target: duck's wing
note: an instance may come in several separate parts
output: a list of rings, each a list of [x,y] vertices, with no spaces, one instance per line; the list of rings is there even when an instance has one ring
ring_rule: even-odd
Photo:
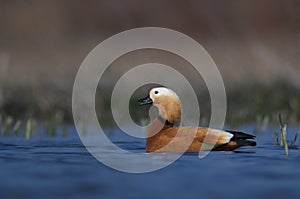
[[[217,145],[217,146],[226,144],[230,142],[234,135],[231,133],[225,131],[213,129],[197,127],[171,127],[173,128],[165,129],[162,133],[162,137],[160,137],[166,140],[173,141],[171,142],[179,144],[186,143],[192,143],[195,145],[200,146],[201,144],[212,145],[212,146]]]
[[[190,138],[197,142],[202,143],[204,143],[210,145],[221,145],[229,143],[231,139],[234,135],[232,133],[220,130],[206,128],[198,127],[174,127],[165,130],[164,135],[173,139],[175,137],[179,139],[188,138]]]
[[[200,128],[202,127],[198,128],[196,136],[196,139],[203,143],[211,145],[221,145],[229,143],[231,139],[232,139],[234,135],[229,132],[224,131],[220,130],[205,128]]]

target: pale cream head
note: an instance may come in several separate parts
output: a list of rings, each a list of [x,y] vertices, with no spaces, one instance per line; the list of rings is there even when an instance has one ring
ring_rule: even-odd
[[[152,101],[154,106],[158,107],[160,116],[171,123],[175,123],[180,122],[181,114],[181,103],[179,98],[176,93],[172,90],[168,88],[162,87],[157,87],[152,89],[151,88],[149,95]]]

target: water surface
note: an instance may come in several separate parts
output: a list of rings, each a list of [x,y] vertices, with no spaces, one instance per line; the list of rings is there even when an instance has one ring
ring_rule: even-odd
[[[145,199],[162,198],[203,198],[207,199],[222,198],[252,198],[300,198],[300,165],[298,148],[289,149],[289,157],[285,159],[285,153],[283,148],[273,145],[271,140],[272,130],[257,136],[258,146],[254,148],[247,148],[241,149],[236,152],[211,152],[205,159],[199,159],[197,153],[187,153],[171,165],[161,170],[143,174],[130,174],[117,171],[103,165],[94,158],[83,146],[75,130],[71,127],[66,138],[60,137],[36,136],[29,140],[25,140],[22,136],[0,136],[0,199],[15,199],[24,198],[33,199],[37,198],[50,199],[70,198],[74,199],[81,198],[91,199],[96,198],[141,198]],[[110,137],[119,147],[136,152],[144,152],[145,141],[141,139],[126,139],[119,130],[114,130]],[[243,130],[253,132],[252,126],[245,126]]]

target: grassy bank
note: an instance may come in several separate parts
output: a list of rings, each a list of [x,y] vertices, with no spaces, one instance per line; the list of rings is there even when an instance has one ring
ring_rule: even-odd
[[[234,125],[247,122],[261,122],[266,119],[269,122],[277,122],[279,112],[288,123],[298,123],[300,119],[299,111],[300,91],[296,88],[286,84],[280,83],[276,83],[270,87],[257,85],[245,86],[238,89],[231,90],[227,90],[227,112],[226,123],[230,125]],[[14,121],[25,121],[31,118],[41,121],[48,121],[58,117],[61,122],[68,123],[72,123],[71,96],[72,94],[70,89],[66,90],[59,89],[46,84],[41,84],[37,87],[31,87],[19,85],[18,86],[8,85],[2,85],[1,90],[0,114],[11,117]],[[96,99],[97,103],[96,108],[100,119],[106,124],[114,124],[110,111],[110,100],[109,96],[110,91],[105,91],[107,94],[97,92]],[[134,120],[138,122],[139,118],[147,117],[147,108],[142,108],[136,103],[137,99],[133,96],[130,103],[130,112]],[[199,93],[202,121],[203,124],[207,123],[210,113],[210,101],[209,97],[203,97],[206,93]]]

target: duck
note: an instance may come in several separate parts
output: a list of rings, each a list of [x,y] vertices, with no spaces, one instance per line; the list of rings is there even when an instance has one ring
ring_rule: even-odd
[[[181,121],[181,102],[177,94],[172,89],[164,87],[156,87],[151,89],[148,95],[144,98],[138,100],[140,105],[153,105],[158,108],[158,116],[153,120],[148,129],[146,135],[146,152],[150,153],[153,152],[161,153],[170,152],[198,152],[201,150],[224,151],[233,151],[241,147],[248,146],[256,146],[255,136],[247,133],[229,130],[221,130],[203,127],[181,126],[179,125]]]

